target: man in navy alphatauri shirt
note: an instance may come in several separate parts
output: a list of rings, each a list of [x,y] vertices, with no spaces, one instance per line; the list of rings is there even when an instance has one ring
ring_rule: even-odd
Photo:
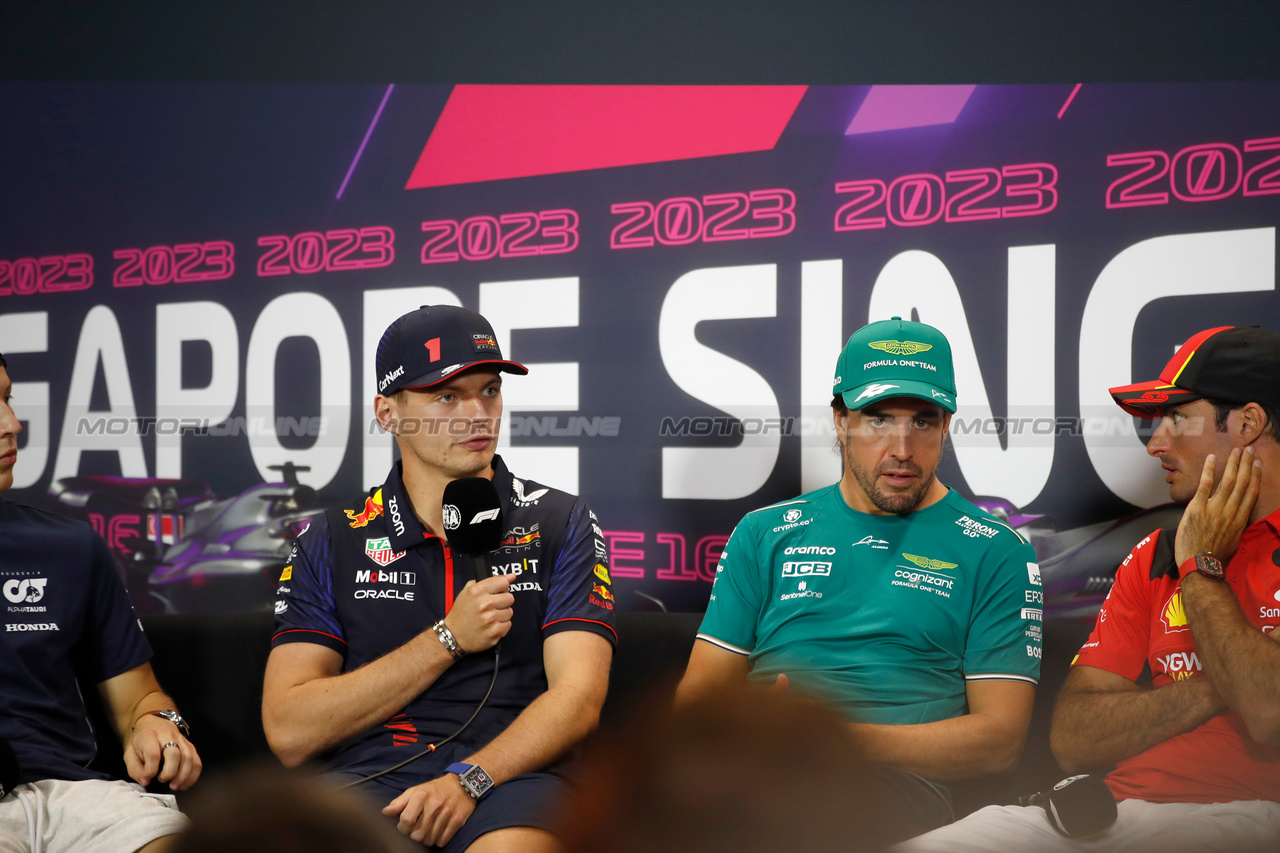
[[[387,770],[436,743],[440,749],[362,785],[406,835],[427,844],[462,852],[479,839],[525,851],[556,850],[549,828],[566,783],[563,758],[598,722],[616,638],[607,554],[598,520],[581,498],[513,476],[495,451],[501,412],[501,372],[525,374],[525,367],[503,359],[491,327],[481,315],[452,306],[430,306],[404,315],[388,328],[377,349],[378,422],[396,437],[401,457],[382,486],[344,507],[328,511],[301,536],[277,589],[277,626],[264,687],[264,727],[273,750],[289,766],[320,757],[340,776],[354,780]],[[448,546],[442,509],[444,487],[456,478],[491,478],[501,504],[504,534],[500,547],[488,556],[493,575],[477,584],[467,563]],[[501,640],[501,663],[492,692],[475,718],[455,739],[443,744],[481,705],[493,674],[493,647]]]
[[[156,681],[150,665],[151,652],[106,543],[88,525],[0,498],[0,604],[4,609],[4,630],[0,637],[0,739],[12,749],[15,760],[0,756],[0,784],[6,788],[0,803],[0,846],[6,851],[148,851],[186,826],[170,795],[149,795],[139,785],[113,780],[87,766],[98,750],[79,687],[96,685],[123,745],[128,774],[143,786],[156,779],[179,791],[193,785],[202,770],[199,756],[185,735],[186,725]],[[11,384],[5,360],[0,355],[0,493],[12,487],[20,425],[10,405]]]

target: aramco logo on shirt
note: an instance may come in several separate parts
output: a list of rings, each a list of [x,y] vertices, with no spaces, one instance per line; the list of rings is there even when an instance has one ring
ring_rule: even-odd
[[[1188,630],[1188,624],[1181,596],[1180,588],[1172,594],[1166,603],[1161,614],[1161,620],[1165,627],[1166,633],[1174,633]]]

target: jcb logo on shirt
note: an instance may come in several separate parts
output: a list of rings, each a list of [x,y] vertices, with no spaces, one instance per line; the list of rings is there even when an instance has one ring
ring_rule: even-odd
[[[784,562],[782,577],[807,576],[830,576],[832,563],[826,562],[803,561],[805,562]]]

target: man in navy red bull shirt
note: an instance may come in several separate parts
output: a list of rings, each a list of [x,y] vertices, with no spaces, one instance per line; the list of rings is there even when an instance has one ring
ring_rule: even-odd
[[[387,329],[378,347],[375,410],[380,426],[395,435],[401,458],[383,485],[345,507],[325,513],[300,538],[277,591],[277,628],[264,685],[264,726],[272,749],[289,766],[320,757],[338,774],[353,781],[385,771],[462,728],[486,694],[493,670],[493,647],[501,640],[501,664],[491,695],[459,735],[426,756],[363,784],[411,839],[448,850],[552,850],[553,806],[566,785],[563,757],[596,726],[606,690],[615,634],[607,552],[597,518],[581,498],[513,476],[495,451],[502,408],[502,373],[526,374],[526,367],[504,359],[489,323],[479,314],[452,306],[427,306],[404,315]],[[501,502],[505,532],[498,550],[489,555],[494,575],[478,582],[448,544],[441,500],[450,481],[470,477],[491,478]]]

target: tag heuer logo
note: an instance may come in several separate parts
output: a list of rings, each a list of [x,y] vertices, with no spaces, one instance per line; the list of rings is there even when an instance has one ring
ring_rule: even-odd
[[[376,563],[385,566],[405,556],[405,552],[396,552],[390,547],[389,537],[378,538],[366,540],[365,554]]]
[[[932,349],[932,345],[909,341],[886,340],[867,343],[869,347],[894,355],[912,355]]]

